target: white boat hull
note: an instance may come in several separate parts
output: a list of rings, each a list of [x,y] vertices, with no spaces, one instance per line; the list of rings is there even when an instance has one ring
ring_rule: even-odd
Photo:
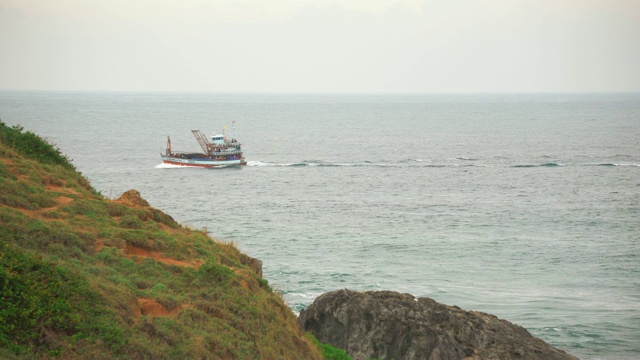
[[[183,158],[166,156],[162,156],[163,163],[168,164],[180,166],[191,167],[199,167],[210,168],[217,167],[234,166],[245,165],[246,161],[244,158],[232,160],[221,160],[219,161],[210,159],[202,158],[193,158],[189,159]]]

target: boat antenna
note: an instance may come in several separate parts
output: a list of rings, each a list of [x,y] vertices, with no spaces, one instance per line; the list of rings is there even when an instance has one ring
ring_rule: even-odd
[[[235,122],[237,121],[233,120],[232,121],[232,139],[235,139]]]

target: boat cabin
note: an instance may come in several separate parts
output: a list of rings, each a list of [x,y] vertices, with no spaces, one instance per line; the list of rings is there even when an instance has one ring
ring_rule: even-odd
[[[214,145],[224,145],[225,143],[225,136],[222,134],[211,135],[211,143]]]

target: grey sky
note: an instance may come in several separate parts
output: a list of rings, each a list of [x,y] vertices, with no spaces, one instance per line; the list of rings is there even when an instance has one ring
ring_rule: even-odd
[[[348,0],[344,1],[306,0],[257,1],[253,0],[0,0],[0,89],[37,90],[281,92],[545,92],[640,91],[640,0]]]

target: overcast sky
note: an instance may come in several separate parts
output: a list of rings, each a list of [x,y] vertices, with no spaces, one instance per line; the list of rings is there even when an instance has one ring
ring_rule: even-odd
[[[375,92],[559,92],[640,91],[640,0],[243,0],[0,0],[0,90],[252,92]]]

